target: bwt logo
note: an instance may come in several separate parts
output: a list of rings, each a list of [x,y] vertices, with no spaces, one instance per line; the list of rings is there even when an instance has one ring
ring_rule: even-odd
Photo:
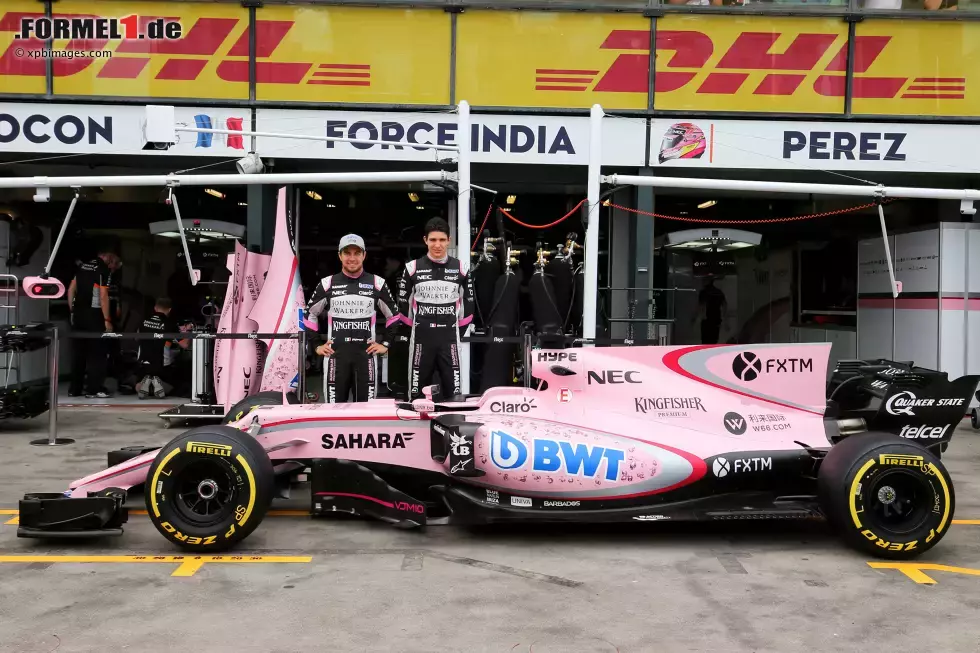
[[[726,51],[719,53],[711,36],[700,31],[657,29],[655,35],[657,69],[654,77],[655,93],[668,93],[687,88],[700,79],[694,93],[709,95],[751,94],[757,96],[793,96],[801,89],[820,96],[839,98],[845,97],[848,47],[846,32],[818,33],[742,32]],[[591,85],[594,92],[649,93],[649,30],[612,30],[598,48],[623,51],[596,83],[600,71],[559,68],[536,68],[535,73],[535,91],[587,91]],[[903,45],[890,36],[867,35],[854,37],[854,74],[852,92],[854,98],[892,99],[905,89],[901,99],[964,99],[966,78],[934,78],[885,77],[871,69],[887,47],[900,51]],[[822,70],[816,67],[829,58]]]
[[[800,373],[813,370],[813,363],[811,358],[788,358],[782,359],[778,358],[762,359],[752,352],[743,352],[735,356],[732,363],[732,373],[742,381],[754,381],[763,371],[767,374],[776,373]]]
[[[532,440],[531,451],[523,441],[502,431],[491,431],[491,458],[495,466],[501,469],[510,470],[522,468],[530,456],[532,460],[531,469],[536,472],[563,472],[568,474],[596,478],[602,461],[607,461],[603,478],[608,481],[618,480],[620,466],[625,458],[625,452],[619,449],[540,438]]]

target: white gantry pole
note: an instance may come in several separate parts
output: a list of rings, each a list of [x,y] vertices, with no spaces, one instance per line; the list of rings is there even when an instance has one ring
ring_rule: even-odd
[[[587,195],[587,211],[588,219],[585,236],[583,300],[583,339],[595,338],[597,317],[598,281],[599,218],[600,214],[599,203],[602,151],[602,120],[604,113],[600,105],[596,104],[591,107],[590,120],[590,135]]]
[[[471,257],[470,226],[471,188],[471,126],[470,105],[464,100],[458,104],[458,191],[456,217],[457,256],[464,270],[469,272]],[[464,395],[470,392],[470,343],[460,343],[460,360],[461,390]]]
[[[37,176],[0,178],[0,188],[42,188],[148,186],[200,186],[270,184],[281,185],[294,184],[371,183],[445,181],[453,179],[454,174],[443,171],[394,171],[387,172],[249,174],[177,175],[93,176],[58,177]]]

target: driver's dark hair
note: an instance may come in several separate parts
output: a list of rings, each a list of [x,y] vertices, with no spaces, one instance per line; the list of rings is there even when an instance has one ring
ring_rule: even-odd
[[[432,217],[425,225],[424,231],[426,239],[431,232],[442,232],[449,236],[450,232],[448,223],[442,217]]]

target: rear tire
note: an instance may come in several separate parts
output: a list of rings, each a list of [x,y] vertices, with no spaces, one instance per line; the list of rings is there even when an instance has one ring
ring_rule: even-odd
[[[976,407],[971,410],[971,426],[975,429],[980,429],[980,413]]]
[[[173,439],[161,449],[147,472],[145,499],[150,520],[165,538],[185,550],[197,552],[217,552],[227,550],[253,532],[268,511],[274,492],[274,470],[268,455],[257,441],[247,434],[226,426],[204,426],[192,429]]]
[[[221,423],[227,425],[239,420],[250,412],[253,408],[261,406],[277,406],[282,405],[282,393],[278,391],[265,391],[245,398],[234,405],[230,409],[223,419]],[[288,403],[296,403],[294,395],[287,393],[287,399]]]
[[[832,448],[821,464],[818,479],[818,496],[822,511],[844,541],[857,550],[879,557],[891,559],[908,559],[916,557],[936,545],[945,535],[951,525],[955,507],[955,497],[952,480],[940,459],[928,450],[895,435],[883,433],[870,433],[850,436]]]

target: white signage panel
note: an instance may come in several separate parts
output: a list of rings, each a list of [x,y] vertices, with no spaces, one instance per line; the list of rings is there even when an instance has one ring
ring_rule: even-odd
[[[458,145],[457,115],[453,113],[411,113],[260,109],[256,118],[258,132],[305,134],[342,138],[388,141],[392,144],[359,144],[339,142],[312,142],[281,138],[257,137],[257,151],[260,156],[287,158],[410,161],[430,162],[455,156],[455,152],[420,148],[417,144]],[[481,163],[589,165],[589,118],[580,116],[548,116],[471,114],[471,140],[472,162]],[[641,167],[645,159],[646,120],[642,119],[610,118],[603,119],[602,164]]]
[[[138,154],[192,156],[244,156],[250,149],[252,137],[242,136],[177,132],[177,143],[166,150],[142,150],[145,113],[143,105],[99,105],[32,103],[0,103],[0,152],[71,154]],[[201,107],[175,107],[175,116],[178,126],[238,130],[251,128],[251,114],[249,109]]]
[[[965,173],[980,172],[980,164],[975,155],[980,143],[980,126],[970,125],[783,121],[764,120],[655,119],[651,121],[649,166],[653,167],[688,168],[814,170],[831,170],[865,172],[904,172]]]

